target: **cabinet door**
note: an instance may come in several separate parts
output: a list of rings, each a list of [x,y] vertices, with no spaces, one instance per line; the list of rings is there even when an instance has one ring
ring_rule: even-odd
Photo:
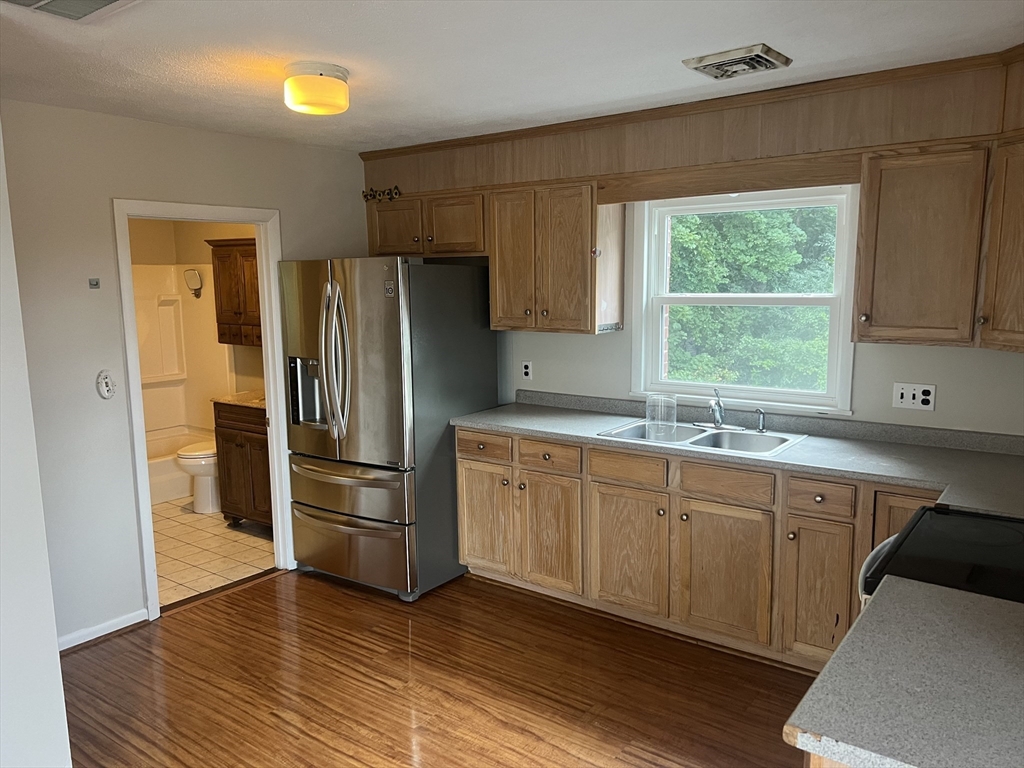
[[[237,324],[241,322],[243,315],[243,310],[241,265],[235,250],[230,248],[215,248],[212,253],[213,275],[217,322],[227,324]]]
[[[515,571],[515,547],[513,519],[512,470],[507,466],[459,460],[458,465],[458,504],[460,559],[466,565],[513,575]]]
[[[251,483],[245,433],[217,428],[215,432],[217,450],[219,485],[223,513],[244,517],[249,516],[249,503]]]
[[[422,237],[422,202],[418,199],[401,199],[393,201],[370,202],[368,209],[370,244],[371,252],[376,255],[420,254],[424,252]]]
[[[519,507],[522,520],[522,567],[523,577],[534,584],[575,594],[582,594],[581,497],[581,484],[579,479],[522,470],[518,472]]]
[[[272,502],[268,438],[263,435],[245,435],[246,455],[251,482],[249,492],[249,518],[268,524],[272,524]]]
[[[981,341],[982,346],[1024,352],[1024,142],[998,147],[995,158],[995,180],[991,205],[990,231],[986,265],[986,280]]]
[[[490,271],[491,325],[495,328],[533,328],[535,324],[535,212],[534,193],[531,189],[491,194],[491,231],[492,241]]]
[[[766,646],[770,643],[770,632],[773,518],[771,513],[697,501],[680,500],[672,517],[672,576],[671,617],[681,622],[723,633]]]
[[[873,546],[877,546],[888,538],[899,533],[914,514],[921,506],[933,503],[936,497],[915,497],[883,493],[876,493],[875,500],[875,511],[873,535],[874,539]]]
[[[668,495],[601,484],[593,482],[590,487],[589,529],[591,596],[596,599],[655,616],[668,616],[668,570],[669,520],[667,514],[669,499]]]
[[[972,341],[986,170],[986,150],[982,148],[948,152],[929,152],[910,155],[866,154],[864,159],[854,325],[854,341],[893,341],[966,345]]]
[[[476,194],[459,196],[430,198],[425,201],[426,227],[427,234],[426,251],[435,254],[458,253],[483,253],[484,246],[483,195]]]
[[[242,313],[242,324],[250,326],[260,326],[260,305],[257,257],[255,248],[242,248],[238,250],[239,268],[241,279]]]
[[[784,652],[821,661],[827,660],[849,628],[852,584],[852,549],[853,525],[788,515],[783,546],[783,577],[781,589]]]
[[[593,306],[595,259],[592,254],[594,206],[591,186],[545,189],[536,192],[537,222],[537,327],[562,330],[591,331],[593,323]]]

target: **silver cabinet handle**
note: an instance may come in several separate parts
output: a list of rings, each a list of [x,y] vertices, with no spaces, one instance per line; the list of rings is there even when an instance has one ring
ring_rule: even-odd
[[[795,540],[797,536],[796,532],[791,532],[787,534],[787,539],[791,541]]]
[[[413,242],[416,243],[417,243],[421,240],[420,239],[418,236],[414,236],[413,238]]]
[[[528,316],[532,315],[531,314],[531,310],[530,309],[526,309],[525,311],[525,315]]]
[[[369,478],[354,478],[325,473],[311,466],[292,463],[291,467],[297,474],[314,480],[337,485],[395,490],[400,489],[402,484],[396,480],[381,480]]]
[[[661,517],[665,515],[667,510],[663,509],[658,509],[657,512],[658,516]]]
[[[680,516],[680,520],[684,522],[688,521],[689,517],[690,516],[686,513],[682,513]]]
[[[483,443],[478,443],[477,447],[479,451],[480,450],[484,450],[485,448],[485,444]]]
[[[819,504],[823,502],[824,500],[824,496],[819,494],[814,496],[814,502]]]
[[[977,319],[977,324],[979,325],[983,325],[987,323],[988,322],[987,318],[983,316],[979,316]]]
[[[518,486],[519,490],[525,490],[526,486],[525,483],[519,483]]]
[[[549,453],[545,453],[544,455],[543,453],[543,460],[548,461],[551,459],[551,455]]]
[[[549,313],[548,314],[548,310],[544,309],[546,310],[542,310],[541,314],[543,317],[547,317]]]
[[[330,523],[306,514],[297,509],[293,508],[293,514],[304,522],[314,526],[352,535],[376,538],[396,539],[402,537],[403,531],[392,531],[348,526],[334,523]]]
[[[503,479],[501,482],[502,486],[508,486],[509,484],[509,480],[507,479]]]
[[[859,318],[860,322],[865,323],[869,321],[870,319],[870,315],[866,313],[859,315]]]
[[[427,239],[427,242],[433,242],[434,239],[432,235],[428,235],[426,239]]]

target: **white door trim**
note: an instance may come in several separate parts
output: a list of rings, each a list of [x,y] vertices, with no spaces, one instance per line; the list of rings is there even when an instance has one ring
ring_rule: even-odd
[[[286,428],[288,413],[284,374],[285,369],[281,334],[282,318],[278,264],[282,259],[279,210],[148,201],[115,199],[113,203],[125,358],[127,400],[132,436],[133,467],[146,608],[150,621],[160,616],[142,393],[141,376],[128,229],[128,218],[141,218],[253,224],[256,230],[264,374],[267,410],[270,423],[268,433],[273,506],[275,563],[278,568],[293,569],[297,566],[293,555]]]

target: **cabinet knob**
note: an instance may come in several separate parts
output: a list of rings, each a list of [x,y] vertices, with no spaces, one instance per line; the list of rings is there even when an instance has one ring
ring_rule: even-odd
[[[524,314],[527,316],[529,316],[532,314],[530,309],[526,309]]]
[[[684,522],[688,521],[689,517],[690,516],[686,513],[682,513],[680,516],[680,520]]]
[[[432,235],[428,235],[427,238],[426,238],[428,242],[433,242],[434,239]]]
[[[870,315],[866,313],[859,315],[859,318],[860,322],[865,323],[869,321],[870,319]]]
[[[519,490],[525,490],[526,486],[525,483],[519,483],[518,486]]]
[[[987,323],[988,322],[987,318],[983,316],[979,316],[977,319],[977,324],[979,325],[983,325]]]
[[[551,459],[551,455],[549,453],[545,453],[544,455],[543,453],[543,460],[548,461]]]
[[[824,495],[819,494],[814,496],[814,502],[819,504],[824,502]]]
[[[787,539],[791,541],[795,540],[797,536],[796,532],[791,532],[787,534]]]
[[[542,310],[541,314],[543,317],[547,317],[548,315],[548,310],[544,309],[546,310]]]
[[[502,486],[508,486],[509,484],[509,480],[507,479],[503,479],[501,482]]]
[[[665,515],[667,510],[663,509],[658,509],[657,512],[658,516],[661,517]]]
[[[481,443],[478,443],[478,446],[477,446],[479,450],[484,450],[485,448],[485,444]]]
[[[597,258],[599,258],[602,254],[601,249],[594,247],[596,248],[592,248],[591,253],[592,257]]]

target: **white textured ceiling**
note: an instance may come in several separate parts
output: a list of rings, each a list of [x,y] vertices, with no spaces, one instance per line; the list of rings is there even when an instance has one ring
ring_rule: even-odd
[[[1005,49],[1024,41],[1023,0],[586,0],[143,0],[94,23],[75,23],[0,1],[0,96],[234,133],[360,150],[392,147],[663,105]],[[284,65],[297,60],[320,60],[351,69],[352,108],[342,116],[322,117],[293,114],[281,102]],[[717,82],[683,68],[681,59],[764,41],[795,60],[788,70]]]

